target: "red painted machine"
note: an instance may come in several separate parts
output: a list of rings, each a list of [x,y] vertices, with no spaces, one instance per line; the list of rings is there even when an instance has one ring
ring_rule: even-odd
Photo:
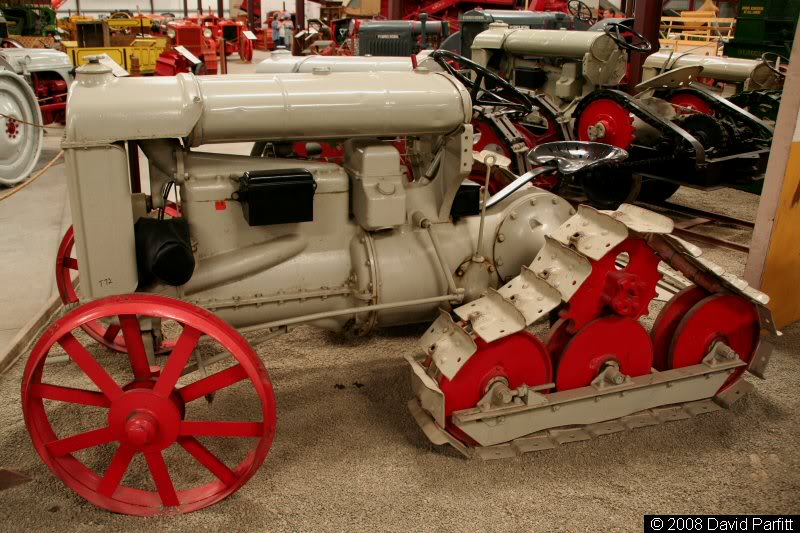
[[[205,28],[196,22],[189,20],[184,21],[173,21],[168,23],[166,32],[169,39],[171,48],[162,53],[157,61],[155,75],[160,76],[173,76],[179,73],[192,72],[196,74],[216,74],[218,67],[218,51],[212,28]],[[200,62],[195,63],[191,55]],[[188,50],[189,54],[183,52]]]
[[[215,39],[219,40],[220,38],[224,40],[224,52],[227,57],[234,53],[238,53],[241,59],[246,62],[251,62],[253,54],[253,45],[250,39],[246,38],[244,34],[246,27],[243,22],[221,18],[212,13],[186,19],[197,23],[205,29],[211,29],[212,35]]]

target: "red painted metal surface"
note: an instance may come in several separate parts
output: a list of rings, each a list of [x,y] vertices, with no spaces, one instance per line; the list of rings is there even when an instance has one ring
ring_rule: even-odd
[[[533,334],[524,331],[503,338],[492,343],[487,343],[480,338],[476,339],[478,349],[452,380],[440,375],[438,381],[445,398],[445,416],[450,417],[454,411],[475,407],[486,391],[491,381],[498,377],[506,379],[509,388],[513,389],[523,385],[534,386],[549,383],[552,379],[552,371],[550,357],[544,344]]]
[[[754,354],[760,334],[760,324],[755,306],[748,300],[740,296],[729,294],[716,294],[707,297],[695,304],[684,316],[678,325],[667,358],[668,368],[679,368],[701,363],[716,341],[721,341],[731,347],[743,361],[749,362]],[[735,371],[721,387],[721,391],[733,384],[744,374],[745,366]]]
[[[558,358],[555,381],[557,390],[561,391],[588,386],[609,363],[616,363],[621,373],[633,377],[645,375],[651,372],[653,357],[653,349],[649,335],[642,325],[635,319],[615,316],[607,316],[591,322],[575,334],[566,345]]]
[[[26,366],[22,384],[23,413],[34,446],[45,463],[66,485],[95,505],[114,512],[146,516],[199,510],[225,498],[243,486],[264,461],[272,444],[276,420],[274,395],[268,373],[257,355],[242,336],[222,320],[206,310],[181,301],[155,295],[135,294],[100,299],[76,308],[49,327],[37,343]],[[189,403],[240,383],[246,383],[256,394],[261,413],[245,420],[197,420],[188,414],[186,407]],[[118,320],[129,348],[130,370],[108,364],[88,351],[71,332],[77,328],[112,317]],[[137,318],[143,316],[175,321],[183,327],[172,354],[161,367],[150,366],[146,355]],[[186,384],[178,383],[202,335],[206,336],[230,354],[233,365]],[[188,487],[176,487],[164,454],[168,448],[180,446],[213,476],[212,482],[190,482]],[[58,384],[60,374],[45,366],[46,357],[58,345],[65,351],[75,366],[98,390],[91,390]],[[58,423],[65,410],[74,414],[84,412],[85,406],[106,409],[105,422],[92,430],[79,429],[71,433]],[[226,437],[225,445],[233,448],[243,444],[247,451],[237,466],[230,466],[203,444],[199,438]],[[133,485],[141,475],[126,476],[135,457],[143,455],[156,490]],[[116,446],[111,459],[99,449],[108,443]],[[75,374],[71,365],[65,374]]]
[[[68,90],[67,82],[60,76],[54,72],[41,72],[39,73],[31,73],[31,82],[33,90],[37,97],[42,115],[43,124],[59,123],[65,124],[67,94]]]
[[[598,141],[625,149],[629,148],[633,142],[635,130],[633,126],[633,117],[630,112],[617,102],[609,99],[599,99],[590,103],[583,111],[578,118],[578,127],[579,141]],[[591,139],[588,128],[600,126],[605,129],[605,135],[600,138]]]
[[[653,344],[654,354],[653,366],[658,370],[667,370],[667,355],[679,323],[693,306],[710,294],[700,286],[692,285],[678,292],[666,303],[658,315],[651,331],[651,339]]]
[[[669,102],[676,106],[712,116],[714,113],[712,107],[704,100],[696,95],[687,92],[683,92],[674,95],[669,98]]]
[[[509,145],[501,136],[491,122],[481,117],[475,117],[472,122],[474,130],[474,136],[478,139],[473,146],[473,150],[480,152],[485,149],[499,152],[514,161],[514,156]],[[518,132],[523,138],[528,149],[531,149],[543,143],[562,140],[557,125],[554,120],[549,120],[546,128],[531,129],[519,123],[514,124]],[[536,177],[531,184],[549,191],[553,189],[560,183],[557,174],[546,174]],[[494,174],[490,180],[489,190],[491,194],[495,194],[511,181],[504,175]],[[485,183],[485,166],[479,163],[474,163],[469,179],[481,184]],[[519,174],[524,173],[524,169],[513,169]]]
[[[247,63],[251,63],[253,56],[253,45],[250,39],[245,38],[241,36],[240,41],[239,55],[241,60]]]
[[[566,307],[560,311],[559,317],[569,323],[568,332],[574,333],[581,329],[591,321],[599,317],[610,314],[636,319],[647,314],[649,304],[656,295],[656,285],[662,276],[658,271],[659,258],[643,239],[629,238],[615,247],[599,260],[592,262],[592,272],[572,297]],[[625,258],[628,264],[623,267],[617,265],[617,258]]]
[[[66,305],[77,303],[79,299],[75,285],[76,279],[72,275],[78,273],[78,263],[77,256],[74,252],[75,237],[74,228],[70,226],[62,239],[57,253],[55,273],[57,287],[62,303]],[[113,324],[107,325],[98,320],[81,323],[82,329],[95,340],[113,351],[122,352],[126,351],[125,341],[119,326]]]

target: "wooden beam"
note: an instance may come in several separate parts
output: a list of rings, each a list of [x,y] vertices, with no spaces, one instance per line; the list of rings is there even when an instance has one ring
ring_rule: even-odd
[[[628,83],[631,90],[641,81],[643,65],[647,56],[659,50],[659,33],[663,0],[641,0],[635,3],[634,10],[635,18],[634,25],[634,29],[648,39],[652,46],[651,52],[629,52],[630,56],[630,66],[628,70]]]
[[[770,306],[778,328],[800,319],[800,217],[800,129],[798,125],[798,114],[800,110],[800,60],[789,64],[764,183],[745,272],[745,279],[752,285],[766,292],[771,298]],[[793,46],[793,55],[800,58],[800,33],[796,33]]]

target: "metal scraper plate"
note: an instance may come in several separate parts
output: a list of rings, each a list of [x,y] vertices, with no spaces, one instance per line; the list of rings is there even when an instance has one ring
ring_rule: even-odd
[[[550,236],[565,246],[572,246],[582,254],[595,260],[602,258],[608,251],[623,241],[628,237],[628,230],[625,224],[609,215],[588,206],[580,205],[574,215],[553,232]]]
[[[450,313],[440,310],[440,315],[428,329],[419,341],[426,354],[432,357],[437,367],[448,379],[452,379],[466,362],[478,349],[473,338],[452,320]]]
[[[538,277],[544,279],[550,285],[559,291],[563,300],[567,302],[589,276],[592,269],[590,261],[579,253],[565,246],[558,241],[548,236],[545,240],[545,244],[531,264],[531,268]]]
[[[525,318],[521,311],[515,307],[514,303],[506,298],[497,291],[489,288],[485,296],[455,309],[455,313],[464,320],[469,320],[475,332],[486,342],[490,342],[523,330],[526,326]]]
[[[528,267],[523,266],[520,274],[498,290],[500,294],[513,303],[525,318],[526,325],[530,325],[549,313],[561,303],[561,296],[558,290],[553,287],[546,281],[540,278]]]

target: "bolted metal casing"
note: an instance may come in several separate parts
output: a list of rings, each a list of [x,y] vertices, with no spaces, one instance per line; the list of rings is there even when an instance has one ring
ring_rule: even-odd
[[[501,281],[496,274],[474,286],[457,288],[452,277],[477,249],[479,216],[465,216],[453,221],[449,211],[457,191],[472,168],[471,100],[462,86],[445,74],[427,72],[349,73],[236,76],[118,79],[99,64],[82,67],[72,91],[64,145],[69,169],[69,186],[84,299],[140,290],[172,295],[208,308],[236,327],[263,325],[274,327],[303,322],[334,330],[349,328],[363,333],[372,327],[430,320],[439,308],[464,301],[465,292],[475,298]],[[124,141],[137,140],[149,161],[150,190],[158,191],[171,180],[179,187],[182,216],[188,221],[196,265],[190,280],[182,286],[141,285],[138,275],[133,224],[143,213],[133,211]],[[246,221],[238,194],[240,180],[245,173],[300,169],[314,177],[313,221],[252,226]],[[512,205],[542,205],[548,208],[517,210],[530,230],[506,265],[512,270],[530,262],[543,244],[543,236],[569,218],[571,209],[565,201],[545,191],[529,187],[488,210],[481,249],[490,252]],[[222,154],[189,150],[194,145],[251,140],[288,141],[314,139],[336,140],[344,146],[344,163]],[[386,140],[406,138],[406,148],[422,166],[432,168],[430,178],[410,179],[397,147]],[[160,195],[153,194],[150,205],[159,205]]]
[[[643,81],[647,80],[658,75],[662,72],[688,66],[699,66],[703,68],[701,76],[739,85],[739,90],[747,91],[752,90],[777,89],[782,86],[782,78],[776,73],[762,60],[757,60],[727,57],[720,57],[686,53],[676,53],[668,51],[661,51],[650,55],[645,59],[642,77]]]
[[[511,82],[520,87],[546,93],[557,100],[569,101],[592,91],[596,87],[617,85],[625,75],[628,56],[607,33],[601,32],[523,29],[511,28],[505,23],[493,23],[488,30],[479,34],[472,43],[472,56],[474,61],[485,66],[489,65],[491,58],[497,54],[503,55],[505,69]],[[541,70],[546,78],[540,85],[528,87],[521,77],[520,71]]]

